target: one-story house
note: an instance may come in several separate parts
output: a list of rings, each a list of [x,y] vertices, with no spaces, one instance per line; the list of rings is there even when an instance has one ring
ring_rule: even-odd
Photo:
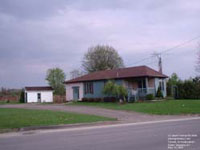
[[[128,93],[128,99],[140,99],[144,98],[147,94],[152,94],[155,96],[159,87],[160,86],[163,96],[166,97],[166,80],[167,76],[149,67],[145,66],[136,66],[138,67],[134,67],[115,69],[111,70],[99,71],[85,75],[82,76],[74,79],[69,80],[65,82],[66,88],[66,99],[67,101],[76,100],[82,100],[82,98],[101,98],[107,96],[102,93],[102,91],[106,82],[109,80],[113,80],[116,84],[124,86],[127,89]]]
[[[34,86],[35,87],[25,87],[25,102],[30,103],[36,102],[40,103],[47,102],[53,102],[53,88],[49,86],[38,87]]]

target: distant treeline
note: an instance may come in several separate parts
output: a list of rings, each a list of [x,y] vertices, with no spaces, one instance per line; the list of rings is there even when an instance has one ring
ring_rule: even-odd
[[[23,89],[11,89],[2,87],[0,90],[0,96],[19,96],[21,94],[22,90]]]

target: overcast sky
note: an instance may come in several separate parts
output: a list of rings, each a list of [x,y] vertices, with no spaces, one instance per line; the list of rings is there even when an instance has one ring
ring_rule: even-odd
[[[9,88],[20,88],[24,86],[46,85],[45,77],[47,69],[55,67],[59,67],[63,69],[69,78],[69,72],[74,69],[80,68],[83,55],[87,51],[88,47],[100,44],[107,44],[113,46],[123,58],[126,66],[147,65],[157,70],[157,62],[156,58],[148,59],[139,63],[135,63],[147,57],[151,56],[153,52],[160,52],[200,35],[200,0],[98,0],[5,0],[0,0],[0,85]],[[198,44],[200,40],[196,40],[179,48],[174,49],[163,56],[163,70],[165,74],[170,75],[175,72],[183,79],[195,76],[196,74],[194,69]]]

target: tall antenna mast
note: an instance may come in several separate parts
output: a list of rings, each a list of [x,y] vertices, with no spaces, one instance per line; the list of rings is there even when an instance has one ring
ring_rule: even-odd
[[[161,53],[154,52],[153,55],[153,56],[158,58],[158,69],[161,74],[162,72],[162,60]]]
[[[161,72],[162,74],[162,59],[161,55],[160,54],[158,65],[160,74]]]

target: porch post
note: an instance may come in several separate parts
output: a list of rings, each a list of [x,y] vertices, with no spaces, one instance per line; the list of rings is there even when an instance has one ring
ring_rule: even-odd
[[[145,78],[146,89],[146,93],[148,93],[148,77]]]

